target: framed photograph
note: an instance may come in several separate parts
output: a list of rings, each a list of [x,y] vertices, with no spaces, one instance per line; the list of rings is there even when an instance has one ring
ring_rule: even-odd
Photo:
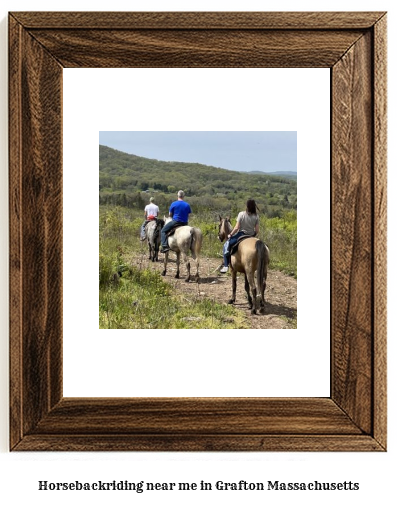
[[[99,304],[99,329],[153,329],[172,330],[211,329],[227,333],[229,329],[297,329],[297,131],[270,131],[264,128],[264,116],[271,117],[267,106],[277,94],[263,91],[267,83],[260,69],[251,69],[255,82],[250,82],[252,102],[245,95],[243,102],[246,116],[254,111],[262,130],[234,130],[229,123],[229,130],[219,130],[220,119],[229,114],[242,121],[240,114],[236,114],[243,81],[229,73],[219,69],[179,69],[178,77],[169,69],[168,78],[165,69],[156,69],[163,78],[160,90],[157,83],[147,95],[144,88],[152,81],[142,68],[133,73],[125,73],[124,84],[116,86],[119,99],[112,98],[112,123],[117,110],[137,130],[99,131],[99,248],[100,268],[92,266],[92,276],[100,279]],[[111,85],[93,93],[92,109],[101,111],[103,125],[109,119],[99,106]],[[168,123],[168,130],[144,130],[143,125],[148,117],[156,126],[163,117]],[[196,130],[172,130],[169,124],[186,126],[186,115],[203,127]],[[82,162],[78,159],[71,169],[64,165],[64,173],[77,173],[69,179],[75,182]],[[225,254],[235,240],[238,250],[229,268],[229,255]],[[93,155],[83,131],[84,149],[96,163],[97,145]],[[129,98],[132,88],[143,106],[142,118],[137,104]],[[267,286],[272,286],[275,304],[265,300]],[[324,166],[329,168],[329,149],[316,152],[325,157]],[[93,207],[89,204],[85,213],[89,223],[96,223],[96,216],[88,218]],[[232,239],[228,239],[237,223],[237,215],[242,223]],[[244,288],[244,274],[237,283],[238,270],[247,274],[247,283]],[[84,164],[88,179],[92,179],[93,169]],[[329,106],[329,93],[323,93],[326,112]],[[163,241],[170,242],[172,248],[164,253]],[[72,141],[76,154],[80,152],[78,140]],[[325,129],[329,128],[329,113],[324,115]],[[215,113],[205,103],[213,98]],[[261,97],[262,112],[253,105]],[[84,101],[90,101],[85,81]],[[270,69],[269,74],[275,79],[278,69]],[[83,192],[93,186],[79,183]],[[329,183],[329,172],[324,170],[324,180]],[[237,69],[241,79],[246,69]],[[76,186],[72,183],[71,195],[75,195]],[[182,88],[189,97],[180,97]],[[174,113],[171,118],[167,111],[171,107]],[[72,226],[72,245],[76,227]],[[104,69],[98,69],[103,81]],[[322,75],[328,81],[328,69]],[[233,297],[231,278],[235,280]],[[96,118],[96,113],[83,116]],[[91,130],[82,122],[84,131]],[[322,189],[319,195],[330,193]],[[296,69],[289,69],[292,77]],[[72,224],[80,222],[76,216]],[[271,256],[268,245],[272,241]],[[328,316],[329,304],[324,311]]]
[[[19,451],[385,451],[387,447],[386,426],[386,16],[384,12],[348,13],[245,13],[17,12],[9,14],[10,306],[10,450]],[[63,68],[184,68],[330,68],[331,140],[331,296],[330,315],[331,329],[316,328],[317,335],[331,333],[330,397],[204,397],[64,398],[63,385]]]

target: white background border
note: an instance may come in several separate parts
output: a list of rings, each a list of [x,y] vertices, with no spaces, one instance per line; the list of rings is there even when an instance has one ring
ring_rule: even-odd
[[[317,507],[320,503],[326,507],[336,506],[349,507],[354,503],[362,505],[388,504],[395,496],[395,470],[397,466],[396,411],[397,391],[396,342],[393,338],[396,334],[396,314],[394,307],[397,298],[396,263],[390,262],[388,267],[389,335],[388,353],[389,361],[389,432],[388,453],[156,453],[8,453],[8,300],[7,219],[8,215],[7,196],[8,179],[7,152],[7,107],[8,102],[7,72],[1,73],[0,125],[0,211],[1,234],[0,263],[0,313],[1,335],[0,344],[0,498],[6,506],[12,497],[12,505],[70,506],[85,506],[88,500],[94,500],[97,507],[108,506],[110,501],[117,503],[118,507],[156,505],[160,502],[184,507],[188,501],[190,506],[215,505],[226,501],[232,506],[247,502],[253,507],[269,504],[285,507],[294,502],[310,507]],[[159,493],[155,496],[122,494],[73,495],[65,492],[45,495],[37,490],[37,480],[88,480],[92,478],[106,480],[121,479],[163,481],[169,480],[194,481],[238,480],[245,478],[251,481],[278,480],[351,480],[360,482],[360,490],[354,493],[342,492],[314,493],[306,492],[282,492],[278,494],[246,493],[190,494],[168,495]],[[377,3],[373,1],[337,0],[323,2],[302,0],[298,4],[290,0],[281,0],[277,3],[259,0],[232,1],[208,0],[186,2],[177,0],[113,1],[112,4],[99,0],[94,4],[85,0],[72,0],[55,5],[60,10],[237,10],[259,11],[263,10],[294,11],[298,9],[309,11],[324,10],[346,11],[351,10],[389,10],[389,47],[397,48],[397,7],[394,1],[388,0]],[[7,11],[40,10],[54,10],[54,3],[47,0],[37,0],[34,5],[26,0],[6,0],[2,7],[0,22],[1,49],[0,60],[2,70],[7,69]],[[397,167],[396,135],[396,52],[389,51],[389,168]],[[389,170],[389,224],[395,221],[397,201],[392,197],[397,188],[396,171]],[[397,258],[395,235],[392,230],[389,239],[389,259]]]
[[[64,392],[64,396],[154,396],[221,397],[244,396],[258,397],[329,396],[330,328],[330,69],[64,69]],[[298,131],[298,330],[220,330],[98,330],[98,130],[181,131],[253,131]],[[272,303],[270,281],[268,300]],[[230,280],[225,290],[231,293]]]

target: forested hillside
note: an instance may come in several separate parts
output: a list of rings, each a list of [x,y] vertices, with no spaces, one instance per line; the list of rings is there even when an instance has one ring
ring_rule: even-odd
[[[269,172],[265,173],[262,171],[250,171],[247,173],[252,174],[257,174],[261,175],[265,174],[269,176],[280,176],[284,178],[297,180],[297,172],[291,171],[283,171]]]
[[[100,204],[109,204],[142,209],[147,202],[150,196],[154,196],[157,204],[163,209],[167,208],[170,202],[175,199],[175,193],[182,188],[195,212],[209,209],[234,213],[245,208],[245,203],[248,198],[255,199],[262,214],[272,217],[282,216],[285,210],[297,210],[297,182],[293,179],[273,175],[238,172],[196,163],[166,162],[141,157],[124,153],[105,146],[99,146],[99,190]]]

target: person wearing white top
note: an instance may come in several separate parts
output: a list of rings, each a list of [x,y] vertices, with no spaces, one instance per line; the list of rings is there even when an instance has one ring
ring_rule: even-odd
[[[145,219],[141,227],[141,241],[144,241],[146,238],[146,234],[145,230],[147,223],[151,221],[156,219],[159,213],[159,208],[154,202],[154,198],[152,197],[150,198],[150,202],[149,204],[145,206],[144,213]]]

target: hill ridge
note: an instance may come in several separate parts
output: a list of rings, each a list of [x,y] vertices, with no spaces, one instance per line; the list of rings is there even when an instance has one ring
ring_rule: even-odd
[[[127,153],[99,144],[99,187],[101,204],[118,204],[130,207],[142,207],[146,193],[156,194],[156,200],[168,203],[175,198],[175,193],[182,188],[195,206],[219,209],[243,209],[248,198],[254,198],[263,210],[265,206],[270,215],[278,210],[278,215],[283,210],[296,209],[296,181],[281,176],[265,173],[259,174],[233,170],[197,163],[158,160]]]

